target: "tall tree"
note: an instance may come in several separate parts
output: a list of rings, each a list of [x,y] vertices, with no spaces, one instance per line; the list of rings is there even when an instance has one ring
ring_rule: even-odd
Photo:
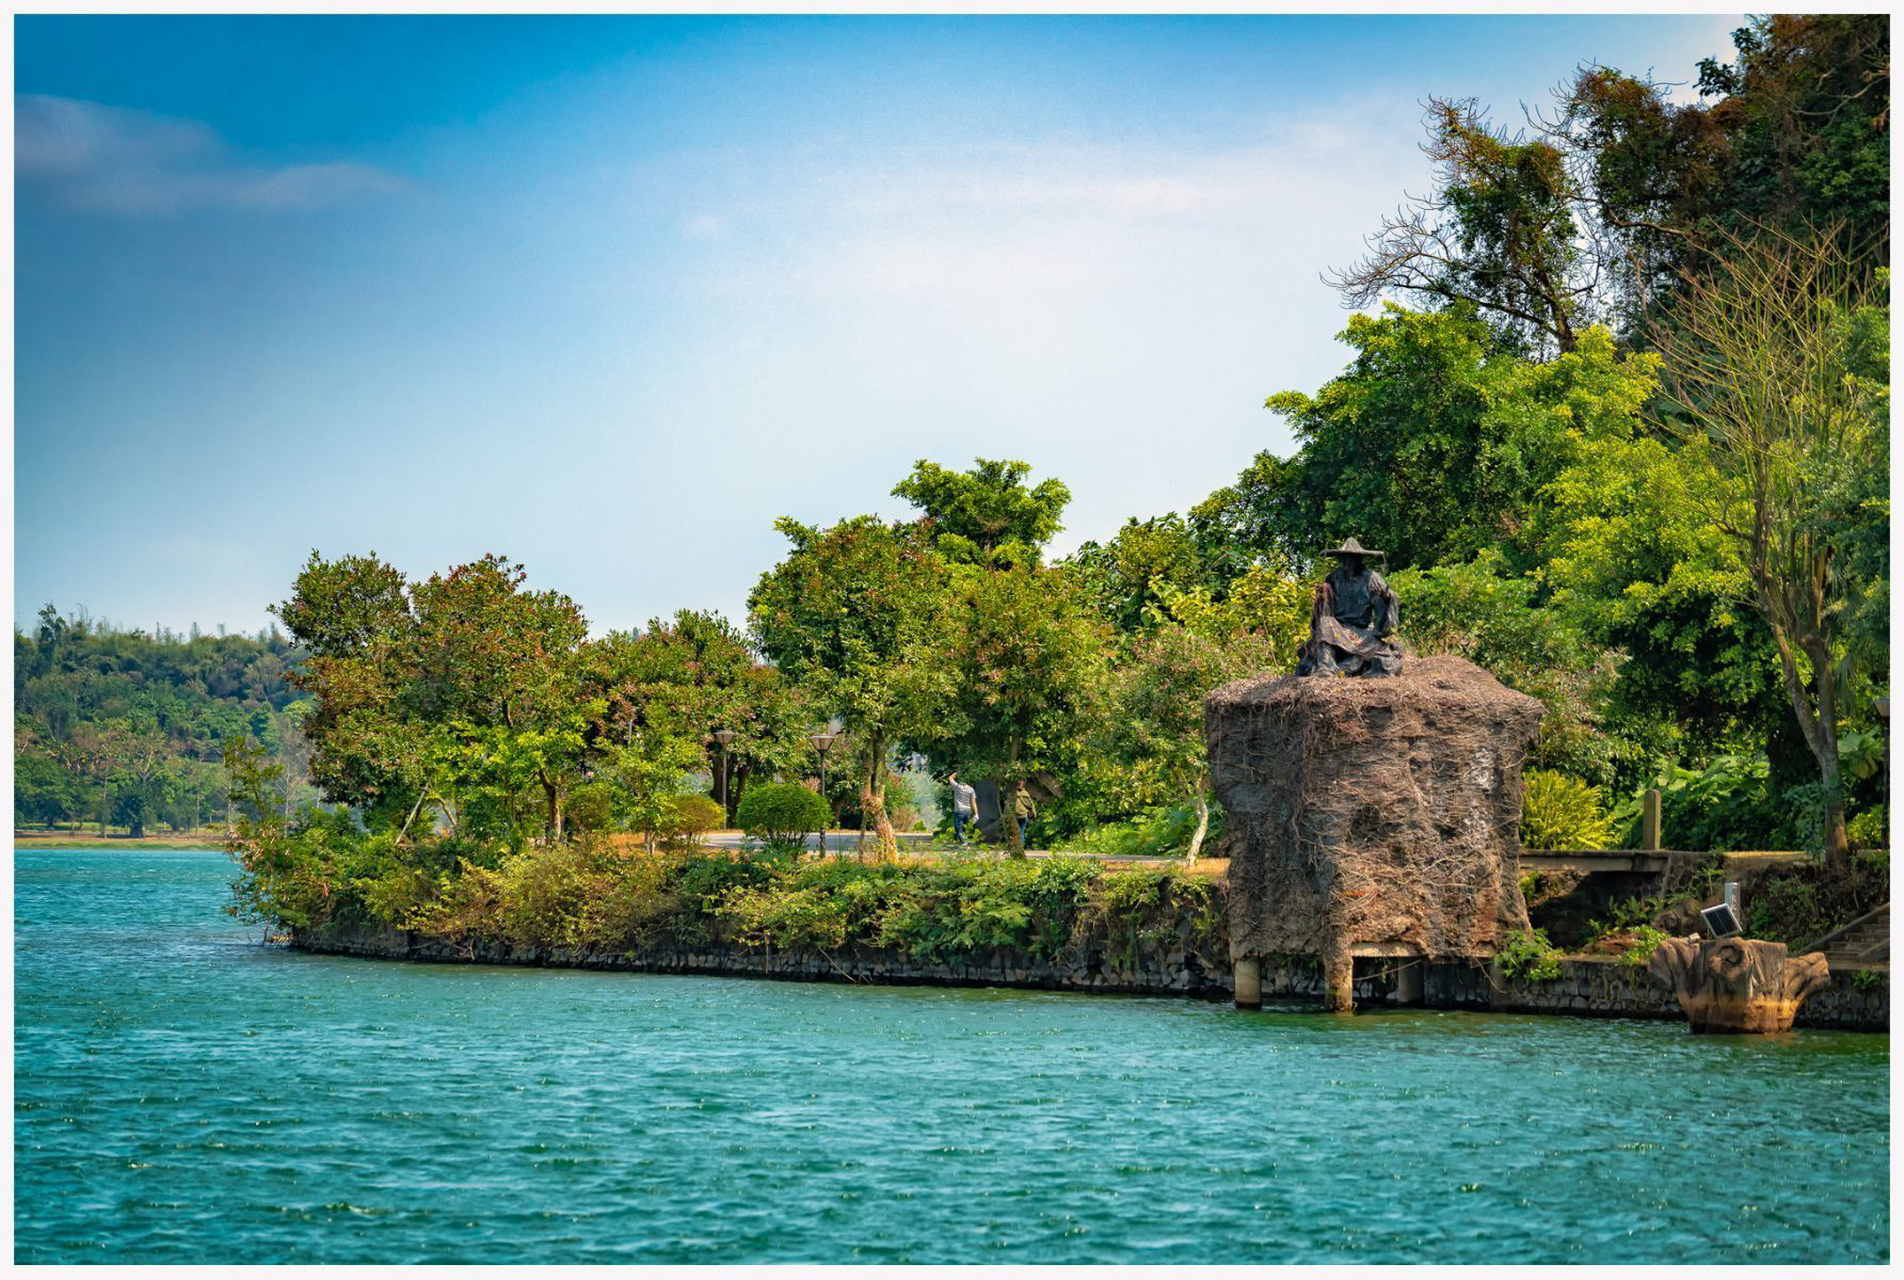
[[[882,855],[897,850],[886,802],[887,754],[910,725],[908,696],[922,640],[943,589],[945,564],[918,526],[888,524],[866,515],[823,529],[783,517],[775,525],[793,544],[788,557],[760,578],[749,598],[750,621],[762,651],[808,694],[817,712],[837,712],[861,749],[859,768],[863,812],[870,816]]]
[[[1190,802],[1198,817],[1186,850],[1186,859],[1195,862],[1210,828],[1209,773],[1204,726],[1204,700],[1213,689],[1226,681],[1264,672],[1276,664],[1275,642],[1261,632],[1235,632],[1222,642],[1175,622],[1133,638],[1116,672],[1112,713],[1107,722],[1114,751],[1137,772],[1140,785],[1172,803]]]
[[[1036,564],[1042,548],[1060,528],[1059,519],[1071,496],[1066,485],[1052,477],[1031,488],[1023,482],[1032,468],[1025,462],[977,459],[973,469],[960,473],[922,459],[892,492],[921,510],[932,531],[938,551],[953,563],[994,564]]]
[[[1504,348],[1465,304],[1434,312],[1414,312],[1389,303],[1380,317],[1354,316],[1340,337],[1357,352],[1348,369],[1311,396],[1291,391],[1270,397],[1266,406],[1290,419],[1302,449],[1287,461],[1265,453],[1230,487],[1193,509],[1192,525],[1204,539],[1234,539],[1281,563],[1306,567],[1321,549],[1352,535],[1384,551],[1396,569],[1470,558],[1480,550],[1503,545],[1522,569],[1531,556],[1527,526],[1539,494],[1579,451],[1581,441],[1633,421],[1656,385],[1650,357],[1622,357],[1605,329],[1586,329],[1568,355],[1540,364]]]
[[[717,614],[682,610],[671,620],[652,620],[643,634],[612,633],[597,646],[611,725],[663,728],[696,743],[698,761],[716,778],[715,793],[724,800],[730,821],[751,779],[804,768],[811,755],[806,708],[780,670],[761,661],[742,632]],[[714,736],[723,730],[734,735],[723,747]]]
[[[920,711],[915,726],[917,740],[976,776],[995,778],[1007,806],[1016,784],[1062,759],[1103,692],[1109,629],[1094,618],[1073,572],[1064,567],[1037,569],[1021,565],[1006,569],[955,568],[932,625],[923,635],[911,673]],[[1006,821],[1008,844],[1015,856],[1023,853],[1016,822]]]
[[[313,656],[297,683],[316,697],[302,728],[313,744],[311,772],[330,800],[360,806],[407,837],[428,804],[436,803],[452,822],[467,822],[471,799],[480,813],[492,807],[515,839],[521,836],[518,794],[528,788],[539,793],[542,832],[551,839],[564,835],[564,801],[584,775],[588,725],[600,712],[582,683],[586,622],[573,601],[556,592],[523,590],[524,570],[494,555],[414,584],[374,556],[325,561],[314,553],[278,614]]]
[[[1670,326],[1657,330],[1671,406],[1662,423],[1707,451],[1719,482],[1707,494],[1715,524],[1739,545],[1753,589],[1752,599],[1772,631],[1790,704],[1816,761],[1824,792],[1824,838],[1828,861],[1841,870],[1849,862],[1838,744],[1841,712],[1864,655],[1847,632],[1845,615],[1864,585],[1851,580],[1841,554],[1858,523],[1881,522],[1888,536],[1888,510],[1847,511],[1828,498],[1847,489],[1846,468],[1876,470],[1888,480],[1884,427],[1888,406],[1888,342],[1874,350],[1869,316],[1884,304],[1880,272],[1844,252],[1837,228],[1804,235],[1767,228],[1751,236],[1728,234],[1717,270],[1688,279]],[[1889,487],[1881,482],[1849,487],[1879,494]]]
[[[1577,192],[1563,153],[1544,137],[1529,138],[1488,125],[1474,101],[1436,98],[1427,102],[1425,152],[1435,168],[1431,193],[1412,199],[1368,238],[1369,254],[1349,267],[1324,274],[1324,281],[1341,291],[1348,306],[1362,307],[1397,292],[1443,305],[1462,301],[1532,346],[1571,351],[1596,283],[1591,261],[1581,253],[1574,210]]]

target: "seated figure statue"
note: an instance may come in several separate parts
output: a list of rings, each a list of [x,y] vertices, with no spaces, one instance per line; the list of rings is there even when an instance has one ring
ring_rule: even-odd
[[[1311,637],[1302,649],[1296,675],[1392,676],[1400,674],[1403,654],[1398,642],[1390,638],[1398,626],[1398,600],[1381,576],[1366,565],[1367,558],[1384,553],[1363,548],[1352,536],[1339,548],[1325,552],[1338,558],[1338,564],[1316,591],[1312,614]]]

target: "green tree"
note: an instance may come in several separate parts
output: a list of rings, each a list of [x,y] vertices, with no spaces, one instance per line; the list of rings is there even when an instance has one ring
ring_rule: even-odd
[[[1426,153],[1434,166],[1434,185],[1427,196],[1411,199],[1368,238],[1369,255],[1347,268],[1324,275],[1325,281],[1341,291],[1348,305],[1363,307],[1393,292],[1426,299],[1441,305],[1465,304],[1532,346],[1551,346],[1563,354],[1574,349],[1583,305],[1590,301],[1594,281],[1580,248],[1574,210],[1577,192],[1563,152],[1543,137],[1528,138],[1489,126],[1474,102],[1435,98],[1428,101]]]
[[[1116,673],[1112,712],[1107,720],[1113,753],[1135,771],[1134,785],[1149,797],[1194,805],[1198,818],[1185,855],[1190,862],[1198,857],[1210,826],[1209,773],[1204,726],[1204,700],[1211,690],[1227,681],[1265,672],[1276,662],[1275,644],[1261,632],[1239,632],[1223,643],[1174,622],[1132,639]]]
[[[862,809],[871,819],[882,855],[897,849],[885,802],[888,753],[912,723],[907,691],[915,681],[913,669],[945,584],[945,563],[916,526],[889,525],[869,515],[843,521],[825,530],[784,517],[775,524],[793,545],[786,559],[762,576],[749,598],[750,620],[761,649],[805,693],[816,710],[838,712],[859,748]]]
[[[977,564],[1036,564],[1042,548],[1060,528],[1059,519],[1070,498],[1069,489],[1057,479],[1047,479],[1031,489],[1024,484],[1031,467],[1025,462],[977,459],[973,469],[960,473],[922,459],[892,491],[922,511],[939,551],[950,562]]]
[[[609,700],[609,720],[615,724],[657,728],[701,744],[702,764],[714,779],[717,795],[725,773],[727,813],[730,819],[751,780],[803,769],[813,755],[807,734],[809,716],[801,698],[779,669],[760,661],[744,634],[717,614],[681,610],[671,621],[653,620],[643,634],[612,633],[596,646],[601,680]],[[734,736],[720,748],[714,734],[725,730]]]
[[[1084,590],[1095,602],[1100,613],[1120,631],[1137,632],[1158,625],[1164,591],[1195,591],[1212,581],[1203,550],[1185,520],[1175,513],[1140,521],[1133,516],[1107,544],[1088,540],[1064,562],[1074,570]]]
[[[1352,535],[1386,552],[1393,567],[1428,566],[1503,545],[1520,569],[1531,563],[1527,525],[1539,493],[1578,455],[1581,440],[1628,428],[1657,386],[1652,356],[1620,356],[1606,330],[1585,329],[1568,355],[1537,364],[1501,347],[1467,307],[1415,313],[1389,303],[1380,317],[1355,316],[1341,336],[1357,353],[1348,369],[1312,396],[1290,391],[1270,397],[1266,406],[1290,419],[1302,448],[1288,461],[1263,453],[1233,488],[1200,505],[1192,520],[1291,564],[1308,565],[1320,549]]]
[[[916,739],[963,770],[996,780],[1003,795],[1009,797],[1017,783],[1063,762],[1103,696],[1109,630],[1095,618],[1072,573],[1064,568],[1039,569],[1020,565],[1007,569],[955,568],[932,624],[921,636],[910,670],[918,710]],[[1023,854],[1016,823],[1004,823],[1014,857]]]
[[[525,571],[494,555],[414,584],[373,556],[326,562],[314,553],[278,614],[312,655],[297,684],[315,696],[302,730],[312,744],[311,773],[331,801],[362,806],[373,819],[407,836],[428,804],[435,803],[453,825],[494,814],[513,840],[523,838],[520,791],[539,791],[542,832],[553,840],[564,836],[564,800],[583,779],[589,726],[604,708],[583,684],[586,623],[575,603],[557,592],[524,590]]]
[[[1658,332],[1672,412],[1662,421],[1706,450],[1716,482],[1701,492],[1714,524],[1738,546],[1752,589],[1751,599],[1771,629],[1791,706],[1818,767],[1824,794],[1824,842],[1828,861],[1841,872],[1849,863],[1838,745],[1842,709],[1866,654],[1845,627],[1847,611],[1863,591],[1837,561],[1850,530],[1841,522],[1879,523],[1888,536],[1888,510],[1845,509],[1836,494],[1889,490],[1883,422],[1888,411],[1887,365],[1872,348],[1872,326],[1860,317],[1883,306],[1880,273],[1845,254],[1836,230],[1799,236],[1769,228],[1754,237],[1728,236],[1725,260],[1713,274],[1688,279],[1671,326]],[[1873,469],[1883,476],[1859,486],[1846,469]]]

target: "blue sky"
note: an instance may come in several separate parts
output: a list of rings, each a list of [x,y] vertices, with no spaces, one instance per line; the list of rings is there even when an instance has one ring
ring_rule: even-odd
[[[1701,56],[1728,55],[1736,16],[1097,19],[199,18],[16,18],[16,622],[49,601],[133,626],[258,628],[308,552],[376,551],[416,575],[496,550],[578,600],[598,631],[697,606],[741,616],[750,585],[784,550],[771,520],[906,512],[888,491],[920,456],[963,467],[975,456],[1022,458],[1073,488],[1059,551],[1139,517],[1187,507],[1290,436],[1262,399],[1283,388],[1313,389],[1341,368],[1343,310],[1316,273],[1352,259],[1383,211],[1425,185],[1418,103],[1430,94],[1473,96],[1514,120],[1585,59],[1685,82]]]

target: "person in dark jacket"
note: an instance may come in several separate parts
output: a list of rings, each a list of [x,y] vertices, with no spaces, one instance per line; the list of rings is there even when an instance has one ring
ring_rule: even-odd
[[[1016,784],[1014,795],[1013,811],[1018,822],[1021,851],[1025,846],[1029,821],[1036,815],[1037,807],[1025,783],[1021,781]]]

